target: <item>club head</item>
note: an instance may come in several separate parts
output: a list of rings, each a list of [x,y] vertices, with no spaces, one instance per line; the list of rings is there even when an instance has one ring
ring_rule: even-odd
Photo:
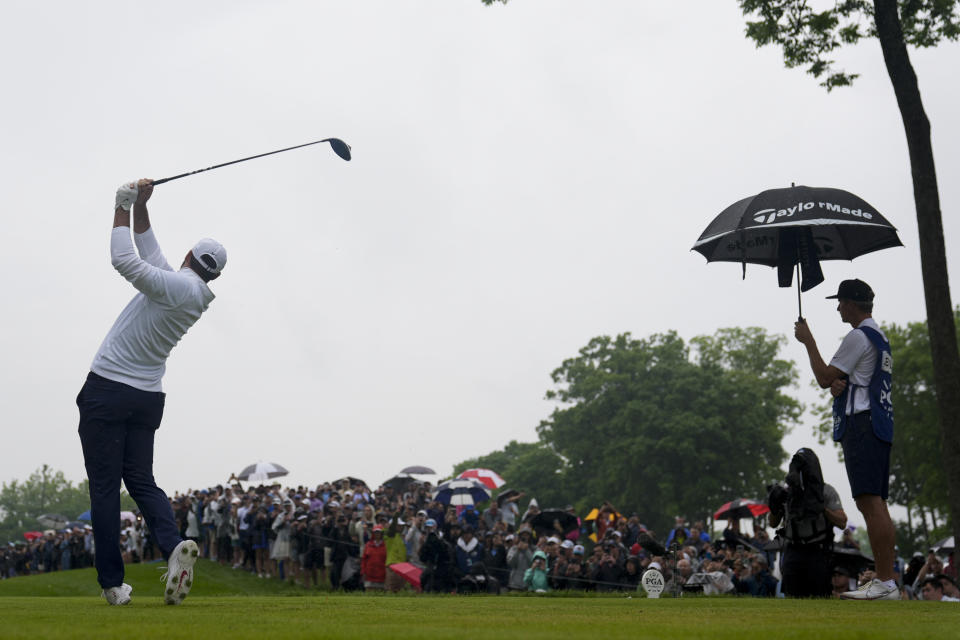
[[[341,140],[336,138],[327,139],[336,154],[346,161],[351,161],[351,147]]]

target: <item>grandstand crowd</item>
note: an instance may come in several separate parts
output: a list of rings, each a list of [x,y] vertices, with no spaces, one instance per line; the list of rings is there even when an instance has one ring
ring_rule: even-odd
[[[170,501],[183,538],[197,541],[204,557],[263,579],[284,580],[309,588],[327,588],[358,591],[415,589],[443,593],[576,590],[608,592],[637,590],[644,572],[654,567],[664,575],[666,594],[726,593],[769,598],[779,594],[775,558],[763,520],[758,518],[751,534],[741,533],[736,519],[713,540],[702,522],[688,523],[678,516],[674,528],[662,536],[644,526],[636,513],[624,515],[608,502],[580,517],[572,507],[542,513],[536,500],[511,491],[481,507],[453,507],[434,500],[431,484],[413,482],[406,486],[384,486],[373,492],[360,480],[349,478],[314,487],[285,488],[278,484],[243,487],[240,483],[175,494]],[[33,541],[8,543],[0,554],[0,577],[5,578],[93,566],[95,547],[90,527],[48,532]],[[953,552],[943,557],[932,552],[897,564],[902,597],[960,601]],[[148,562],[162,559],[140,515],[123,522],[121,541],[125,562]],[[872,576],[870,571],[839,564],[832,574],[835,595]],[[854,549],[857,545],[847,529],[838,544]]]

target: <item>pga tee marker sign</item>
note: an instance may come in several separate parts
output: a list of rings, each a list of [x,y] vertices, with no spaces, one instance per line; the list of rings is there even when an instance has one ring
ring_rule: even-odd
[[[664,589],[664,578],[660,571],[653,569],[648,569],[643,575],[641,581],[643,587],[647,594],[648,598],[658,598]]]

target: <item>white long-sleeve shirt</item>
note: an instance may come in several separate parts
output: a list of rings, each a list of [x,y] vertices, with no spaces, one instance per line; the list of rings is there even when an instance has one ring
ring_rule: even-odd
[[[101,345],[91,365],[91,370],[102,377],[146,391],[161,391],[166,359],[172,349],[207,308],[215,296],[204,281],[188,267],[175,272],[166,261],[151,228],[141,234],[135,234],[136,251],[129,226],[113,228],[111,239],[111,261],[116,270],[139,291],[120,314]]]

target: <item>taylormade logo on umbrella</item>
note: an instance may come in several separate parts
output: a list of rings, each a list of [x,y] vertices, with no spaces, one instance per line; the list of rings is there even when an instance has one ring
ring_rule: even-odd
[[[868,220],[873,218],[874,214],[868,211],[864,211],[860,208],[852,209],[828,202],[799,202],[796,206],[780,209],[766,209],[758,211],[753,214],[754,221],[761,224],[768,224],[774,222],[777,218],[790,217],[801,211],[807,211],[818,207],[835,213],[839,213]]]

